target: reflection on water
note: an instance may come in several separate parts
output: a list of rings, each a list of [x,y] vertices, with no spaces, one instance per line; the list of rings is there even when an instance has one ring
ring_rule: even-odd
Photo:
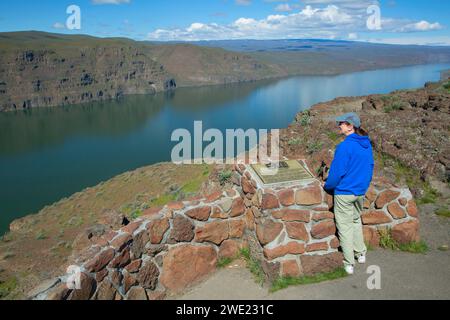
[[[397,89],[421,87],[425,82],[439,79],[439,71],[450,67],[450,65],[428,65],[395,69],[364,72],[335,76],[306,76],[287,79],[198,88],[184,88],[168,93],[162,93],[152,96],[131,96],[118,101],[114,101],[59,108],[47,108],[0,114],[0,233],[4,232],[12,219],[37,211],[44,206],[120,173],[142,166],[170,160],[171,149],[175,144],[170,141],[172,131],[178,128],[192,129],[194,120],[203,120],[203,129],[216,128],[220,130],[242,128],[269,129],[286,127],[293,119],[296,113],[316,103],[340,96],[354,96],[375,93],[386,93]]]

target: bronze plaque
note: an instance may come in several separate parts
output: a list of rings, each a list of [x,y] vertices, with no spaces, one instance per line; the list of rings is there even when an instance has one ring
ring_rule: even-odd
[[[306,168],[302,161],[292,160],[288,160],[286,161],[280,161],[279,166],[278,173],[274,175],[272,174],[267,174],[267,169],[269,165],[260,164],[252,165],[252,168],[264,184],[270,184],[291,182],[298,181],[313,179],[314,178]]]

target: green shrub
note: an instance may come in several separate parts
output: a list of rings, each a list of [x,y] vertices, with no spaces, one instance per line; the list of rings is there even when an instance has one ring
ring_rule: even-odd
[[[222,186],[229,182],[232,176],[232,172],[230,171],[223,171],[219,173],[219,181]]]
[[[326,281],[334,280],[339,278],[343,278],[347,276],[347,274],[344,268],[339,268],[331,272],[325,273],[320,273],[312,276],[294,277],[281,277],[276,280],[272,284],[270,291],[275,292],[286,288],[290,286],[303,285],[318,283]]]
[[[263,285],[265,280],[265,275],[261,265],[260,262],[251,256],[249,248],[244,248],[240,250],[240,254],[241,256],[246,262],[247,267],[253,275],[255,279],[255,280],[258,284]]]
[[[309,142],[307,146],[307,150],[308,154],[312,155],[313,154],[321,150],[323,146],[323,143],[321,142],[316,141],[314,142]]]
[[[441,208],[437,210],[436,210],[435,214],[440,216],[450,218],[450,211],[448,207],[446,208]]]
[[[426,253],[429,249],[427,244],[423,241],[419,241],[421,242],[412,242],[405,244],[399,244],[398,246],[399,250],[406,252],[413,253],[422,254]]]
[[[17,286],[17,278],[15,277],[11,277],[4,281],[0,281],[0,299],[2,299],[8,296]]]

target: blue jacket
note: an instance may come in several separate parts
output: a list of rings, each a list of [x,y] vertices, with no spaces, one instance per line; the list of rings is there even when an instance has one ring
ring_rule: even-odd
[[[370,139],[356,134],[351,134],[337,147],[325,186],[325,190],[336,195],[353,195],[358,196],[365,195],[370,185],[373,175],[374,164],[373,153]]]

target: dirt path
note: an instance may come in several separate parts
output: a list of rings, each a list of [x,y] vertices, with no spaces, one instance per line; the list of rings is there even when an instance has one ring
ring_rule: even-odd
[[[173,299],[204,300],[241,300],[250,299],[263,300],[267,299],[274,300],[280,299],[284,300],[321,299],[450,299],[450,251],[441,251],[437,249],[441,246],[450,244],[450,219],[439,217],[434,214],[435,205],[421,206],[421,232],[423,240],[429,245],[430,249],[425,255],[400,252],[379,249],[368,253],[368,264],[357,267],[353,276],[337,280],[311,285],[295,286],[270,294],[268,288],[257,285],[250,272],[246,269],[240,260],[225,269],[219,271],[205,282],[199,285],[180,297],[173,297]],[[381,290],[368,290],[367,285],[367,280],[370,275],[366,273],[367,267],[371,265],[378,265],[381,270]]]

